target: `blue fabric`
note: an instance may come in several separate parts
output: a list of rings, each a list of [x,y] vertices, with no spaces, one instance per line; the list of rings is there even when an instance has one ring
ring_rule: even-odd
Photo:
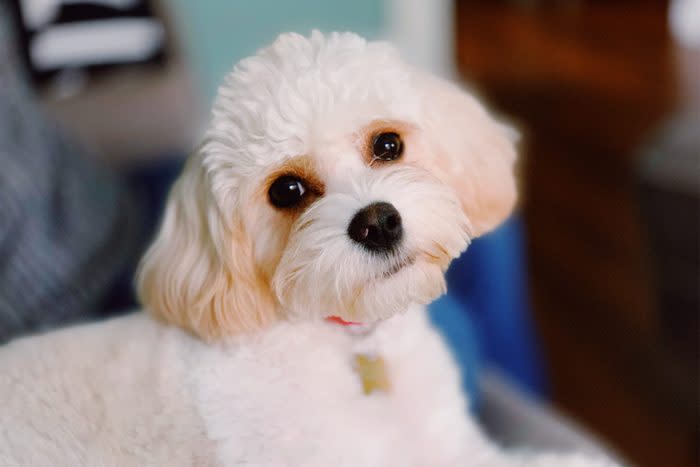
[[[447,294],[430,305],[430,317],[433,323],[441,333],[460,369],[462,387],[468,396],[471,410],[479,409],[479,395],[477,381],[477,377],[483,358],[480,339],[473,324],[471,313],[467,312],[464,304],[460,303],[454,295]]]
[[[525,391],[536,397],[545,398],[547,390],[529,310],[525,271],[522,220],[516,215],[493,232],[475,240],[465,253],[453,263],[447,273],[448,289],[447,296],[431,305],[431,316],[436,326],[444,335],[462,369],[465,388],[479,404],[475,379],[479,368],[488,365],[498,367]],[[473,339],[472,343],[465,343],[465,339]]]
[[[140,259],[155,233],[164,210],[169,190],[182,169],[185,158],[183,154],[175,154],[155,158],[147,164],[132,169],[122,174],[123,181],[140,207],[142,235],[135,257]],[[119,314],[136,309],[138,305],[134,287],[134,278],[137,266],[137,262],[130,262],[120,273],[101,301],[99,307],[105,315],[112,315]]]

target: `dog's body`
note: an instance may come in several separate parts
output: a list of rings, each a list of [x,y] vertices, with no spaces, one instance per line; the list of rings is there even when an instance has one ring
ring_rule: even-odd
[[[428,326],[422,309],[390,319],[365,336],[343,326],[323,321],[308,323],[280,323],[265,332],[236,339],[226,344],[207,345],[174,327],[164,326],[142,314],[53,333],[44,337],[24,339],[9,345],[0,355],[0,368],[11,370],[0,374],[0,400],[6,401],[0,414],[0,425],[6,429],[0,437],[0,465],[63,466],[191,465],[320,466],[440,466],[467,465],[457,460],[476,459],[489,453],[477,431],[468,422],[456,372],[437,334]],[[365,395],[352,356],[367,349],[384,356],[393,391]]]
[[[121,467],[126,466],[372,466],[383,467],[426,466],[597,466],[581,457],[511,458],[488,443],[468,416],[456,370],[438,334],[430,326],[421,306],[387,320],[365,335],[329,322],[279,323],[266,331],[210,346],[174,327],[159,324],[143,313],[15,341],[0,352],[0,400],[5,401],[0,414],[0,466],[72,467],[83,466]],[[352,358],[357,352],[378,352],[386,361],[392,391],[365,394]]]
[[[513,134],[493,119],[475,99],[457,87],[411,68],[387,44],[367,42],[352,34],[313,35],[309,38],[288,34],[235,68],[221,88],[207,135],[172,190],[159,233],[141,265],[138,289],[147,312],[101,324],[88,325],[11,343],[0,352],[0,464],[68,466],[182,465],[321,466],[550,466],[594,465],[581,457],[509,457],[488,443],[469,416],[456,369],[438,336],[428,323],[423,306],[445,291],[444,271],[475,237],[495,227],[509,214],[515,201]],[[360,321],[361,327],[337,323]]]

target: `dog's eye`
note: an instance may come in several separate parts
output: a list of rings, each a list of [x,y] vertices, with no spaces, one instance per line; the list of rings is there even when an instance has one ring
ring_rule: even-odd
[[[278,208],[288,208],[297,205],[304,197],[307,190],[303,181],[295,176],[288,175],[284,175],[275,180],[270,187],[268,193],[271,203]]]
[[[402,140],[398,134],[393,132],[386,132],[378,135],[374,138],[373,145],[373,158],[385,161],[390,161],[398,159],[402,154],[404,149]]]

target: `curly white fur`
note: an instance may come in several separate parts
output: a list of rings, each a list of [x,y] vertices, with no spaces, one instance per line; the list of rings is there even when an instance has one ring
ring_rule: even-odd
[[[14,342],[0,351],[0,429],[0,465],[51,465],[452,466],[547,466],[610,465],[607,461],[555,455],[520,457],[504,454],[485,439],[467,413],[456,368],[421,306],[445,291],[443,271],[467,246],[470,239],[496,226],[508,215],[515,201],[512,133],[493,119],[475,99],[457,87],[406,66],[389,44],[368,42],[353,34],[314,34],[310,38],[288,33],[235,68],[219,91],[209,131],[172,190],[159,234],[142,262],[138,288],[149,315],[142,314]],[[348,236],[348,226],[357,211],[374,202],[391,203],[402,216],[403,241],[387,254],[372,254]],[[382,355],[392,384],[389,392],[366,395],[351,362],[357,352]],[[306,203],[292,210],[272,206],[267,191],[276,177],[291,173],[308,183]],[[381,163],[370,153],[374,135],[388,131],[400,134],[406,147],[399,160]],[[373,332],[360,337],[322,319],[330,315],[377,324]]]

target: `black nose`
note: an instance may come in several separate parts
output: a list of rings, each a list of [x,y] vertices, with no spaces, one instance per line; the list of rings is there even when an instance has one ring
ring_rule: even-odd
[[[357,212],[351,221],[348,228],[348,235],[355,241],[372,251],[382,251],[389,250],[397,244],[401,239],[403,232],[400,215],[394,206],[389,203],[383,202],[377,202],[369,205]]]

